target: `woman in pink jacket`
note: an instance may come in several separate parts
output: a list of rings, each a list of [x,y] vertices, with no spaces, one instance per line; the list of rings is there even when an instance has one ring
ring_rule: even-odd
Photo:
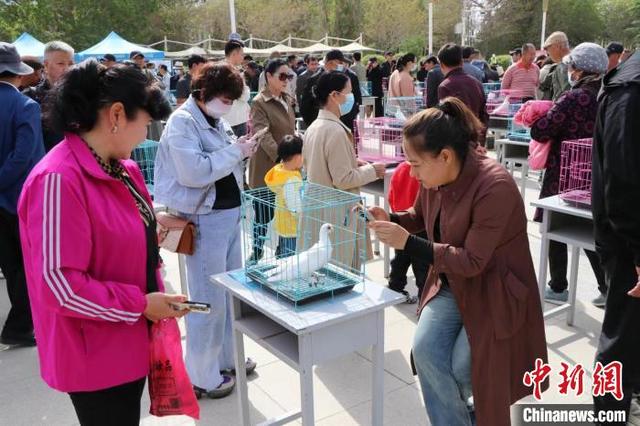
[[[166,117],[170,110],[161,90],[149,82],[141,72],[134,68],[118,66],[108,69],[92,60],[83,63],[70,70],[54,90],[49,120],[52,127],[65,133],[65,139],[45,156],[29,175],[20,198],[18,210],[25,267],[42,377],[54,389],[69,393],[80,423],[84,425],[139,425],[140,402],[149,368],[149,321],[181,316],[185,311],[175,311],[170,304],[184,300],[185,296],[164,294],[159,269],[156,229],[152,203],[137,165],[128,158],[134,147],[144,140],[149,122]]]

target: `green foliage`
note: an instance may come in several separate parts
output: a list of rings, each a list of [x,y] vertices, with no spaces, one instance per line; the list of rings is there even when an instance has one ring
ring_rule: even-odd
[[[99,2],[94,0],[46,0],[0,1],[0,39],[12,41],[25,30],[44,42],[59,38],[66,41],[80,51],[100,41],[112,30],[135,43],[148,44],[166,38],[186,42],[196,42],[210,37],[222,39],[230,33],[228,0],[111,0]],[[246,38],[250,34],[264,39],[280,40],[290,35],[311,39],[323,38],[325,34],[352,39],[364,33],[364,44],[381,50],[410,51],[421,57],[428,46],[427,0],[235,0],[238,31]],[[585,41],[607,42],[617,40],[630,47],[634,43],[640,43],[640,0],[550,0],[546,34],[559,29],[566,32],[572,45]],[[475,44],[486,55],[505,52],[526,42],[540,44],[541,0],[474,0],[475,3],[497,6],[494,12],[486,14]],[[460,42],[460,35],[454,34],[454,28],[461,18],[462,0],[438,0],[433,2],[434,18],[434,54],[442,44],[451,41]],[[255,43],[254,48],[267,47],[268,43]],[[184,47],[175,44],[172,49]]]
[[[402,41],[399,47],[401,52],[410,53],[414,53],[418,57],[422,56],[425,50],[427,42],[423,36],[413,36]]]
[[[508,55],[495,55],[491,56],[490,62],[492,65],[495,64],[500,65],[506,72],[506,70],[511,64],[511,56],[507,54]]]

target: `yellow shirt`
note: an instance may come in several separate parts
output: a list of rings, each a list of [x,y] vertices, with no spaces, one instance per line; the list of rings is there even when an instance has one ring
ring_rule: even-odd
[[[275,224],[275,229],[278,235],[285,237],[297,237],[298,216],[300,212],[301,204],[301,199],[300,192],[302,184],[302,176],[299,170],[292,171],[284,169],[283,164],[278,164],[265,174],[265,182],[269,189],[276,194]]]

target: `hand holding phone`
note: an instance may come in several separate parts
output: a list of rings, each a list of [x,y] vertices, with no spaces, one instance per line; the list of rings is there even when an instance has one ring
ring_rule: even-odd
[[[202,302],[184,301],[185,302],[171,303],[173,308],[178,311],[187,310],[194,313],[209,314],[211,311],[210,304]]]

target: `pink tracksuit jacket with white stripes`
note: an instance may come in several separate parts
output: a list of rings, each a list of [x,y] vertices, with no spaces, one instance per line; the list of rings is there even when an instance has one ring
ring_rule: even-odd
[[[64,140],[37,164],[26,181],[20,198],[18,210],[25,267],[42,377],[49,386],[64,392],[99,390],[137,380],[147,375],[149,367],[149,343],[147,322],[142,314],[146,306],[146,247],[144,226],[132,196],[123,183],[105,174],[86,145],[77,135],[67,134]],[[138,166],[129,160],[123,163],[137,188],[151,202]],[[162,291],[163,285],[158,272],[158,285]]]

